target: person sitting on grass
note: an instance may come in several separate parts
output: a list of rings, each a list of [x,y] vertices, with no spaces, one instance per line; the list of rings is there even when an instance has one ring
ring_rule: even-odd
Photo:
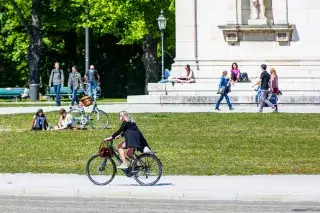
[[[104,139],[104,141],[109,141],[111,140],[120,138],[120,136],[124,136],[125,140],[125,141],[119,144],[118,147],[122,163],[118,168],[119,169],[127,169],[128,167],[127,163],[126,162],[125,149],[129,149],[127,153],[127,157],[131,157],[133,153],[133,150],[136,149],[141,152],[151,152],[150,148],[146,140],[133,119],[132,119],[126,111],[121,111],[119,115],[120,122],[122,122],[121,127],[111,136]]]
[[[42,109],[39,109],[35,114],[33,117],[31,130],[47,130],[49,127],[47,119]]]
[[[59,124],[55,126],[55,130],[72,129],[73,127],[73,119],[71,114],[66,112],[67,111],[63,108],[59,110],[60,117],[58,123]]]

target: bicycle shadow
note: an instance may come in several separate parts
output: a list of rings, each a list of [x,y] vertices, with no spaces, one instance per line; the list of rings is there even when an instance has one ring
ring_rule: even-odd
[[[169,186],[173,186],[176,184],[170,183],[158,183],[154,185],[150,186],[143,186],[137,183],[133,183],[135,184],[117,184],[117,186],[138,186],[142,187],[140,186],[145,187],[160,187]]]

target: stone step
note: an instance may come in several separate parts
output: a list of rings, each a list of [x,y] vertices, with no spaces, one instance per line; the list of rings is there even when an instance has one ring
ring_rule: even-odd
[[[160,95],[170,95],[175,96],[179,95],[184,96],[193,96],[197,95],[204,96],[208,96],[215,95],[217,92],[217,90],[210,90],[212,91],[207,90],[209,91],[170,91],[164,92],[166,91],[149,92],[149,95],[155,96]],[[294,95],[303,96],[320,96],[320,92],[318,91],[286,91],[282,90],[283,95],[296,96]],[[255,95],[257,92],[253,90],[247,91],[239,91],[233,90],[232,92],[227,95],[232,96],[246,96]]]
[[[283,66],[280,68],[276,67],[277,73],[277,75],[281,78],[320,78],[320,71],[318,67],[316,66],[310,66],[310,69],[305,67],[309,66],[305,66],[301,67],[299,66]],[[228,66],[219,66],[211,65],[207,67],[203,66],[200,70],[193,69],[195,78],[197,79],[206,78],[217,78],[221,77],[222,71],[227,70],[230,74],[230,67]],[[257,66],[250,66],[240,67],[240,71],[242,72],[246,72],[248,75],[250,80],[259,77],[261,72],[260,67],[260,65]],[[178,69],[174,68],[171,72],[172,77],[173,76],[179,76],[184,72],[184,68],[180,68]],[[272,66],[270,66],[268,70],[268,72]]]
[[[168,92],[200,92],[213,91],[217,91],[218,85],[218,83],[214,84],[215,83],[182,83],[184,84],[178,83],[173,84],[171,83],[149,83],[148,86],[148,91],[150,95],[153,91],[154,93],[167,91]],[[280,90],[285,91],[299,91],[320,92],[320,83],[304,83],[290,82],[280,83],[279,86]],[[252,85],[254,84],[250,83],[235,83],[231,88],[233,92],[236,91],[253,91]]]
[[[279,77],[279,81],[281,84],[286,82],[299,83],[320,83],[320,78],[312,77],[313,78],[309,77],[308,78],[304,77],[291,78],[285,77],[283,78]],[[220,80],[221,76],[216,76],[218,77],[197,77],[196,80],[197,83],[213,83],[218,84]],[[252,76],[250,77],[249,78],[250,82],[248,83],[255,83],[259,78],[259,76]]]
[[[147,95],[127,96],[127,104],[211,104],[216,103],[220,95],[216,94],[210,95],[159,95]],[[320,96],[300,95],[283,95],[279,97],[279,103],[284,104],[320,104]],[[239,104],[251,104],[255,103],[255,95],[249,95],[241,96],[231,95],[230,93],[230,99],[232,103]]]

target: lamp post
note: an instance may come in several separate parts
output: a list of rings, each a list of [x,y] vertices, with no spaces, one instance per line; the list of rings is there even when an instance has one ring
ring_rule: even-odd
[[[89,32],[89,28],[90,27],[86,26],[85,31],[85,71],[86,73],[89,68],[89,35],[90,37]],[[88,25],[89,18],[90,8],[88,1],[87,0],[86,16],[86,21]]]
[[[164,31],[166,28],[167,18],[165,18],[163,14],[163,10],[162,9],[160,15],[157,19],[159,29],[161,32],[161,45],[162,61],[162,79],[163,81],[165,76],[164,71]]]

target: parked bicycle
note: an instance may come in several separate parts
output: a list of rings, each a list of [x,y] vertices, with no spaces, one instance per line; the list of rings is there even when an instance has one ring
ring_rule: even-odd
[[[88,96],[84,96],[86,97],[81,98],[79,106],[73,107],[72,106],[69,112],[72,116],[74,120],[74,125],[79,125],[85,127],[90,127],[93,129],[105,129],[109,127],[109,118],[107,113],[102,110],[99,109],[96,101],[92,101],[90,97]],[[91,105],[93,104],[93,105],[92,109],[87,108]]]
[[[113,147],[113,140],[106,142],[102,141],[99,149],[98,154],[93,155],[88,161],[86,167],[86,172],[88,177],[91,182],[97,185],[106,185],[110,183],[114,178],[117,172],[117,168],[113,159],[114,157],[119,164],[123,163],[120,158],[118,150]],[[145,153],[138,155],[134,149],[132,157],[125,156],[129,162],[129,166],[126,170],[121,169],[127,177],[132,177],[141,185],[146,186],[150,186],[156,184],[160,179],[162,175],[162,164],[159,158],[153,152]]]

